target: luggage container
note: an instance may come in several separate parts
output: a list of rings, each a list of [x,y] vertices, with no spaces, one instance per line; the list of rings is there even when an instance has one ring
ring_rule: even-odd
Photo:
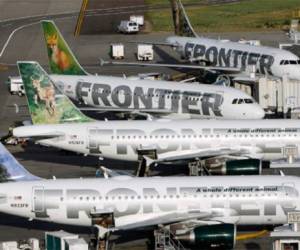
[[[131,15],[130,17],[130,21],[136,22],[139,26],[143,26],[144,24],[144,16],[142,15]]]
[[[112,44],[111,45],[110,50],[110,54],[111,58],[116,59],[124,59],[124,45],[121,43],[114,43]]]
[[[137,59],[140,61],[148,61],[153,60],[154,56],[153,47],[153,45],[145,44],[138,44],[137,51]]]
[[[18,247],[18,243],[15,241],[7,241],[5,242],[1,242],[0,245],[0,250],[15,250],[19,249]]]
[[[88,245],[84,239],[80,238],[78,239],[66,239],[65,242],[65,250],[88,250]]]
[[[9,92],[10,90],[11,95],[17,95],[21,96],[25,95],[25,92],[23,82],[21,77],[17,76],[10,76],[8,79],[7,83],[9,87]]]

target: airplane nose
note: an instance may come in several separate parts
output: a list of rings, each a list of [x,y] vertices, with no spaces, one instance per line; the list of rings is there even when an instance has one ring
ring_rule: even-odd
[[[255,115],[255,119],[263,119],[265,117],[265,113],[263,109],[259,106],[257,106],[257,112],[256,110],[254,117]]]

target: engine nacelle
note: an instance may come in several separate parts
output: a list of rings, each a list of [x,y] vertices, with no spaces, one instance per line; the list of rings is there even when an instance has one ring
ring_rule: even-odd
[[[235,245],[236,237],[236,226],[233,224],[218,224],[214,225],[209,225],[201,226],[197,227],[190,231],[185,234],[177,235],[176,239],[182,242],[190,245],[195,246],[199,249],[212,249],[216,248],[221,249],[233,249]]]
[[[211,164],[207,166],[208,172],[212,175],[260,175],[261,173],[262,167],[261,160],[257,159],[243,159],[239,160],[228,160],[218,164]]]

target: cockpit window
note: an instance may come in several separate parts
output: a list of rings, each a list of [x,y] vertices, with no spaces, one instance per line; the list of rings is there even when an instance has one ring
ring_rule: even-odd
[[[232,102],[232,104],[236,104],[238,100],[239,99],[234,99]]]
[[[254,100],[250,98],[243,99],[239,99],[235,98],[234,100],[233,98],[232,104],[253,104],[254,102]]]
[[[252,99],[244,99],[245,103],[249,104],[254,103]]]
[[[300,60],[281,60],[280,63],[280,65],[300,65]]]

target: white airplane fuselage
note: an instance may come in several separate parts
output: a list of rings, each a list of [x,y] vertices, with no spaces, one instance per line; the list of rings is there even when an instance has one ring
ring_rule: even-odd
[[[224,41],[215,39],[211,39],[203,37],[190,38],[190,37],[171,36],[167,38],[167,43],[174,44],[175,48],[182,57],[192,61],[202,61],[208,63],[208,65],[221,67],[238,68],[243,72],[248,72],[250,71],[249,67],[256,66],[256,72],[265,75],[275,76],[281,78],[285,75],[289,78],[292,79],[300,80],[300,58],[294,54],[286,50],[262,46],[258,46],[229,41]]]
[[[286,158],[286,147],[293,147],[295,151],[294,155],[297,159],[300,154],[300,124],[298,120],[221,120],[217,121],[209,120],[154,120],[152,121],[113,121],[71,124],[41,125],[26,126],[15,128],[13,132],[14,136],[21,137],[38,137],[56,135],[53,139],[38,140],[39,143],[80,153],[94,155],[116,159],[132,161],[137,161],[138,157],[137,149],[156,149],[158,157],[179,155],[184,152],[191,153],[201,150],[224,150],[229,149],[237,152],[237,154],[266,160],[272,160]]]
[[[287,212],[300,210],[300,201],[299,197],[300,187],[299,177],[279,176],[250,176],[228,177],[159,177],[133,178],[125,176],[106,179],[62,179],[4,183],[0,183],[0,211],[6,213],[45,221],[82,226],[91,226],[91,220],[90,213],[94,210],[113,213],[115,220],[115,229],[122,229],[134,228],[144,221],[177,212],[178,216],[182,214],[199,213],[199,217],[205,220],[218,221],[243,225],[283,224],[287,222]]]
[[[132,80],[119,77],[95,76],[80,76],[58,75],[51,75],[57,86],[62,90],[64,94],[73,99],[102,110],[112,111],[135,111],[147,113],[170,118],[205,118],[228,119],[262,119],[264,116],[264,111],[250,96],[239,90],[232,88],[223,86],[194,83],[182,83],[165,81],[143,80]],[[233,103],[233,100],[241,100],[241,102]]]

